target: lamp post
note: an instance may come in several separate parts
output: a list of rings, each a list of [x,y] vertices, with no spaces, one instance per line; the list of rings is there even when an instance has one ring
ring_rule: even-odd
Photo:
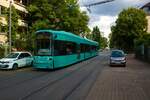
[[[11,44],[12,46],[11,41],[12,41],[11,38],[11,25],[12,27],[11,22],[11,12],[12,14],[11,10],[12,4],[12,0],[10,0],[9,3],[9,53],[11,53],[11,47],[12,49]]]

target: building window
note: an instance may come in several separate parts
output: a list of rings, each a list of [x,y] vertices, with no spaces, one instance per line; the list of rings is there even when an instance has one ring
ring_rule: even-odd
[[[0,15],[4,15],[7,14],[7,8],[6,8],[2,6],[0,6]]]
[[[0,25],[0,32],[6,32],[7,28],[6,26]]]
[[[150,14],[150,7],[146,7],[142,9],[144,10],[147,14]]]
[[[28,0],[22,0],[22,4],[27,6],[28,2]]]
[[[150,7],[148,7],[149,12],[150,11]]]

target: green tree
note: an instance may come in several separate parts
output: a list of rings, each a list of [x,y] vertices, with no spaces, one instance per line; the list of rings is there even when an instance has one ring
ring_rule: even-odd
[[[0,32],[2,32],[2,22],[1,21],[2,19],[0,17]]]
[[[88,31],[89,30],[87,24],[89,19],[85,12],[81,12],[78,5],[77,0],[50,0],[52,1],[46,0],[33,0],[33,2],[28,6],[29,18],[30,21],[29,22],[30,30],[34,32],[39,29],[48,29],[63,30],[67,31],[72,32],[79,35],[80,33],[84,33]]]
[[[146,14],[142,10],[134,8],[127,8],[129,9],[125,9],[120,13],[116,22],[116,25],[111,27],[112,35],[111,33],[110,43],[111,47],[120,48],[126,50],[132,51],[134,48],[134,40],[143,36],[143,34],[145,34],[147,29],[147,25]]]
[[[150,46],[150,34],[144,34],[143,36],[135,40],[135,47],[137,46],[144,45],[142,44],[149,46]]]
[[[106,37],[101,37],[100,42],[102,48],[104,48],[108,47],[108,41]]]
[[[0,20],[0,32],[8,32],[8,25],[4,25]],[[8,15],[8,10],[9,9],[5,8],[1,11],[2,14],[0,16],[5,17],[9,16]],[[3,19],[1,18],[0,18],[1,21]]]
[[[18,23],[18,19],[20,19],[20,17],[17,11],[14,6],[12,6],[12,10],[11,13],[12,11],[11,15],[12,13],[11,22],[11,27],[12,37],[12,41],[13,39],[14,43],[17,38],[18,30],[19,26]],[[9,26],[9,10],[7,10],[7,17],[6,18],[8,23],[7,26]],[[7,29],[8,29],[8,28],[7,27]]]
[[[89,33],[87,33],[86,35],[86,39],[87,38],[91,40],[93,40],[93,34]]]
[[[98,27],[99,26],[95,26],[94,28],[93,26],[92,36],[93,34],[93,40],[99,43],[99,47],[101,47],[101,45],[100,40],[102,36],[101,37],[101,33]]]
[[[20,35],[18,30],[19,29],[18,20],[19,18],[20,20],[20,17],[17,10],[16,10],[14,6],[12,6],[11,9],[11,36],[13,45],[16,49],[16,47],[21,47],[20,43],[18,46],[14,44],[18,43],[17,42],[17,38],[18,40]],[[5,8],[2,13],[4,14],[2,15],[6,18],[7,24],[5,25],[4,26],[1,22],[0,25],[0,31],[4,32],[8,32],[9,30],[9,14],[10,16],[9,8]]]
[[[35,42],[34,41],[34,35],[35,31],[42,29],[47,29],[62,30],[66,31],[71,32],[78,35],[83,34],[89,32],[88,23],[89,19],[85,12],[81,12],[78,5],[77,0],[32,0],[31,4],[27,7],[27,8],[29,15],[27,19],[28,19],[29,31],[27,35],[28,38],[27,43],[28,41],[30,45],[27,45],[27,47],[32,49],[34,47],[33,43],[31,48],[31,43]]]
[[[107,38],[106,38],[101,35],[103,33],[101,33],[99,28],[97,27],[99,26],[97,26],[93,28],[92,35],[92,39],[95,41],[99,43],[99,47],[101,48],[105,48],[109,45],[108,44]]]

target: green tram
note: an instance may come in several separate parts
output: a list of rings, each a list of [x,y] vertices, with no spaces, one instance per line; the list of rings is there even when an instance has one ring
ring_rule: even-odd
[[[87,39],[85,39],[71,33],[63,31],[45,30],[40,30],[36,32],[36,38],[35,43],[36,47],[34,59],[33,64],[33,68],[42,69],[53,69],[62,67],[75,63],[79,62],[92,57],[96,56],[98,53],[98,43],[94,41]]]

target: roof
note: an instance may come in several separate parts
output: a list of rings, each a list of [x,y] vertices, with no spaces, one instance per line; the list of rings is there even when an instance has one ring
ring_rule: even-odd
[[[75,39],[80,39],[78,40],[85,41],[91,43],[95,44],[93,45],[98,45],[98,43],[92,40],[86,39],[76,35],[70,32],[63,31],[49,30],[40,30],[35,33],[42,32],[48,32],[58,35],[63,35],[67,36],[72,37]]]
[[[124,51],[119,49],[115,49],[110,52],[112,52],[116,51],[124,53]]]
[[[150,7],[150,2],[141,7],[141,9],[145,8],[146,7]]]

